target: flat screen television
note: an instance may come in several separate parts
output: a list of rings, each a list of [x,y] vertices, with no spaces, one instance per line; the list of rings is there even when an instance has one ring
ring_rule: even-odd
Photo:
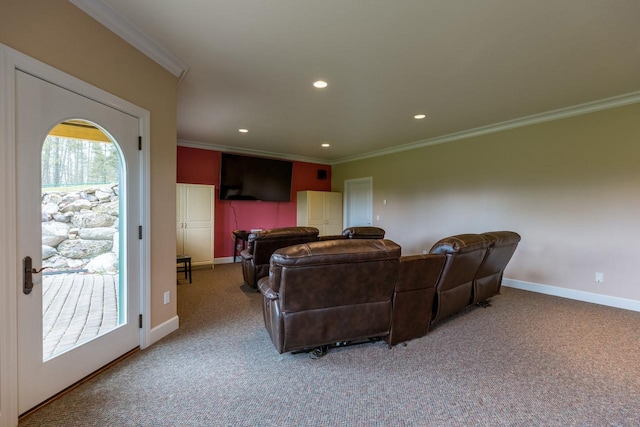
[[[226,153],[222,153],[220,173],[220,200],[246,200],[287,202],[291,200],[292,161],[279,160]]]

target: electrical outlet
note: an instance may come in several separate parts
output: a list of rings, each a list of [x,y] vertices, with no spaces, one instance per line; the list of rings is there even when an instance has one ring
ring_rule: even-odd
[[[170,303],[170,291],[166,291],[164,294],[164,303],[165,305]]]
[[[604,281],[604,274],[601,272],[596,272],[595,275],[595,281],[598,283],[603,283]]]

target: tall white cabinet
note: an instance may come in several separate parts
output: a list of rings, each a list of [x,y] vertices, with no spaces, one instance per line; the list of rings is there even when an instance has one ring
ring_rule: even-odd
[[[342,219],[343,215],[342,202],[342,193],[336,192],[310,191],[297,192],[297,226],[310,226],[318,228],[320,232],[319,236],[330,235],[338,235],[342,233],[343,229],[343,224]]]
[[[192,265],[213,265],[214,259],[213,250],[214,236],[213,238],[215,186],[206,185],[185,184],[177,184],[176,200],[177,210],[177,225],[176,254],[191,256]]]

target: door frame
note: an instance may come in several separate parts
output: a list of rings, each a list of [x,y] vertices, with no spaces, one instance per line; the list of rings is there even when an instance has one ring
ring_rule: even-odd
[[[0,197],[3,201],[0,213],[0,261],[0,426],[18,425],[18,389],[17,366],[18,356],[17,331],[18,327],[17,312],[17,299],[19,295],[17,283],[20,278],[21,263],[16,252],[17,234],[16,201],[16,170],[15,157],[16,153],[15,126],[15,70],[19,69],[83,96],[138,118],[142,152],[140,163],[140,205],[142,232],[140,280],[140,311],[143,320],[140,332],[140,347],[144,348],[150,345],[150,121],[150,112],[107,92],[0,43]]]

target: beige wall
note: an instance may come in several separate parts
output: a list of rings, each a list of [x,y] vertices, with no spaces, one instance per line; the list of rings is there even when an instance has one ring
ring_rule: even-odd
[[[2,0],[0,19],[0,42],[21,52],[150,111],[151,115],[151,244],[151,327],[156,326],[176,316],[175,279],[175,235],[173,231],[175,220],[176,122],[176,106],[177,78],[91,18],[66,0]],[[163,292],[170,290],[173,296],[171,304],[163,305]]]
[[[334,165],[332,187],[333,191],[343,191],[344,179],[372,176],[374,189],[374,224],[387,230],[387,237],[398,242],[403,248],[403,254],[419,253],[441,238],[453,234],[494,230],[513,230],[522,234],[522,241],[505,274],[507,278],[619,297],[640,300],[637,265],[640,260],[640,246],[634,243],[640,231],[640,104],[628,106],[374,158]],[[605,283],[595,283],[595,271],[604,273]]]

